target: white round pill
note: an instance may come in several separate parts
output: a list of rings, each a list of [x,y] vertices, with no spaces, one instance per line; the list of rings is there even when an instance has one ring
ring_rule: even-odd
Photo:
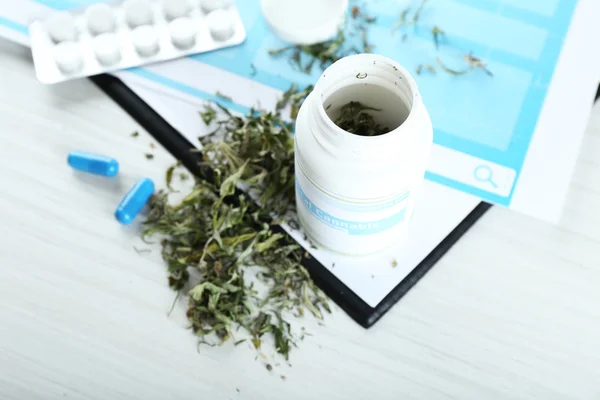
[[[54,59],[57,66],[63,73],[69,74],[78,72],[82,68],[83,62],[83,58],[79,46],[74,42],[67,42],[58,43],[54,48]]]
[[[190,18],[182,17],[183,18],[178,18],[169,23],[169,32],[171,39],[172,43],[177,47],[181,49],[187,49],[194,46],[196,37],[196,30],[193,22]]]
[[[132,32],[132,41],[135,48],[138,54],[144,57],[148,57],[153,55],[157,53],[159,49],[159,40],[158,35],[156,29],[152,26],[147,25],[143,26],[136,27]]]
[[[149,25],[153,23],[154,18],[153,11],[151,3],[147,0],[127,0],[124,4],[125,18],[129,26],[133,28],[144,25]]]
[[[50,37],[54,42],[58,43],[66,41],[75,41],[77,38],[77,31],[74,17],[69,12],[63,11],[65,12],[57,12],[50,15],[44,23],[44,25]]]
[[[163,11],[165,16],[167,20],[173,20],[178,18],[187,16],[191,9],[191,5],[190,0],[163,0]]]
[[[121,47],[118,36],[113,33],[103,33],[93,39],[93,45],[94,53],[97,59],[102,65],[109,66],[119,62],[121,58]]]
[[[235,31],[233,18],[230,12],[222,9],[217,10],[213,11],[207,15],[206,20],[207,24],[214,39],[220,41],[224,41],[230,39],[233,35]]]
[[[202,9],[206,12],[210,12],[219,9],[227,8],[228,7],[232,4],[232,0],[201,0],[201,5]]]
[[[85,14],[87,21],[87,27],[91,34],[96,35],[115,31],[116,26],[116,17],[114,12],[110,6],[106,4],[94,4],[86,10]]]

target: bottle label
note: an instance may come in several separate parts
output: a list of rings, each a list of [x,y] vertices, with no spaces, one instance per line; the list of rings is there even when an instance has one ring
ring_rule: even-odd
[[[355,203],[338,199],[325,193],[316,187],[300,172],[296,173],[296,194],[299,202],[299,206],[305,208],[319,223],[335,230],[340,231],[352,236],[361,236],[377,234],[392,228],[405,221],[410,194],[409,190],[387,201],[368,203]]]

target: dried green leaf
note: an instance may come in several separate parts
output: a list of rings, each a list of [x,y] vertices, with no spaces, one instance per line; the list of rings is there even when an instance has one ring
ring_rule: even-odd
[[[413,17],[413,21],[416,23],[419,22],[421,14],[429,0],[422,0]]]
[[[287,46],[282,48],[270,50],[269,55],[277,57],[287,54],[289,63],[296,69],[307,74],[312,73],[314,65],[319,65],[320,69],[325,69],[332,64],[342,58],[353,54],[368,53],[372,51],[373,47],[368,41],[368,37],[367,27],[377,21],[375,17],[370,15],[363,10],[357,4],[351,8],[351,19],[341,28],[333,39],[320,43],[309,45],[297,45]],[[346,42],[347,36],[358,36],[360,35],[362,39],[360,48],[349,46]]]
[[[440,41],[446,38],[446,34],[445,33],[441,28],[436,25],[432,28],[432,33],[433,39],[436,49],[439,48]]]
[[[222,342],[229,340],[234,329],[246,329],[255,347],[261,347],[263,334],[273,334],[277,351],[287,358],[294,342],[288,322],[283,320],[281,312],[304,307],[307,300],[320,316],[319,305],[327,302],[326,297],[314,284],[305,268],[301,265],[303,250],[283,233],[274,231],[273,217],[283,220],[285,215],[295,210],[294,144],[289,125],[277,112],[252,110],[245,116],[235,115],[221,107],[223,118],[216,120],[217,107],[208,106],[207,123],[215,123],[216,130],[209,135],[201,138],[203,159],[202,166],[212,173],[196,177],[194,187],[184,199],[172,204],[171,192],[160,192],[152,197],[143,237],[160,236],[163,257],[169,270],[169,285],[178,292],[191,284],[191,270],[201,278],[189,291],[188,318],[191,330],[206,344],[209,335],[214,335]],[[283,104],[298,107],[309,92],[295,89],[288,91]],[[253,288],[253,281],[245,278],[250,267],[260,269],[259,278],[266,287],[264,293]],[[168,172],[170,183],[174,172]]]
[[[273,333],[275,341],[276,351],[281,354],[285,357],[286,361],[289,359],[290,345],[290,340],[283,328],[281,324],[278,326],[273,325]]]
[[[172,185],[171,187],[174,172],[180,165],[181,164],[177,163],[168,168],[166,172],[165,177],[166,185],[169,190],[173,190]]]
[[[247,163],[243,164],[237,172],[227,178],[222,184],[220,188],[220,193],[221,197],[229,196],[234,194],[237,188],[237,185],[240,183],[246,167]]]
[[[469,66],[470,68],[475,69],[480,69],[484,71],[488,76],[493,77],[493,73],[488,69],[486,64],[479,58],[474,56],[473,53],[470,53],[464,56],[465,63],[466,62]]]
[[[233,102],[233,100],[231,96],[226,95],[219,91],[218,91],[214,94],[219,98],[229,102]]]
[[[302,296],[304,304],[304,305],[313,315],[319,319],[323,319],[323,316],[319,309],[315,306],[309,296],[309,291],[308,284],[309,283],[305,282],[302,285]]]
[[[202,302],[202,297],[207,289],[212,295],[217,295],[227,293],[227,290],[219,287],[209,282],[204,282],[199,284],[190,290],[188,294],[193,299],[198,302]]]
[[[204,111],[203,111],[199,113],[205,125],[210,125],[215,119],[217,115],[215,110],[210,104],[206,104],[204,107]]]
[[[437,73],[437,69],[433,66],[429,64],[420,64],[416,69],[416,73],[417,75],[421,75],[424,69],[425,70],[433,74]]]
[[[439,56],[436,59],[436,61],[441,68],[450,75],[459,76],[467,74],[473,70],[469,68],[464,70],[455,70],[448,67],[443,63]]]
[[[283,238],[284,236],[285,235],[279,233],[271,236],[263,242],[259,243],[255,246],[256,250],[258,253],[262,253],[267,250],[271,249],[277,244],[279,240]]]
[[[362,136],[376,136],[384,134],[390,131],[388,127],[381,125],[376,122],[374,117],[367,113],[368,111],[375,112],[381,112],[382,110],[370,107],[356,101],[352,101],[341,107],[340,114],[334,121],[338,127],[348,132]]]

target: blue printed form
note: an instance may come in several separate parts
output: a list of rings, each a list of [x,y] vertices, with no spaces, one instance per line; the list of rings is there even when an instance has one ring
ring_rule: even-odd
[[[510,206],[523,171],[524,165],[578,2],[574,0],[430,0],[422,10],[418,24],[393,31],[393,27],[404,9],[410,7],[414,11],[422,1],[372,0],[360,10],[378,18],[368,29],[368,42],[374,45],[373,52],[395,59],[414,75],[434,126],[434,147],[426,178],[430,180],[498,204]],[[242,45],[163,64],[128,70],[126,74],[175,92],[204,101],[216,99],[214,82],[219,80],[216,74],[223,72],[222,83],[235,101],[228,105],[242,113],[259,100],[264,107],[269,101],[235,92],[260,92],[261,88],[279,92],[288,89],[293,82],[302,86],[316,83],[322,71],[317,62],[310,75],[300,71],[289,61],[289,53],[276,57],[269,55],[269,51],[288,46],[272,33],[261,14],[259,0],[236,1],[249,36]],[[30,0],[24,2],[53,8],[64,9],[90,4],[88,0]],[[464,57],[469,54],[481,59],[493,77],[481,68],[459,76],[445,72],[439,63],[452,70],[461,71],[467,67]],[[1,17],[12,0],[0,0],[0,27],[25,30],[21,22]],[[436,25],[445,32],[436,48],[431,32]],[[436,74],[423,67],[422,74],[415,74],[419,65],[430,65],[436,68]],[[360,41],[359,35],[347,37],[350,43]]]
[[[576,4],[576,0],[435,0],[423,9],[419,25],[393,34],[392,29],[402,9],[412,4],[389,0],[371,1],[365,11],[378,17],[376,23],[369,30],[369,41],[375,45],[375,52],[395,59],[413,73],[421,63],[437,66],[437,74],[425,72],[415,77],[435,127],[435,144],[453,151],[442,151],[449,161],[429,169],[428,179],[468,192],[495,203],[508,205],[526,155]],[[289,63],[288,57],[274,58],[267,52],[287,45],[272,34],[261,15],[258,0],[238,1],[249,36],[244,46],[196,56],[192,58],[285,91],[292,83],[314,84],[322,71],[317,65],[309,76]],[[436,60],[438,56],[451,70],[465,69],[464,55],[471,53],[485,61],[493,77],[488,76],[484,71],[476,70],[464,76],[454,76],[440,71]],[[436,50],[431,33],[432,26],[439,26],[446,32],[446,38]],[[436,145],[434,157],[439,153]]]

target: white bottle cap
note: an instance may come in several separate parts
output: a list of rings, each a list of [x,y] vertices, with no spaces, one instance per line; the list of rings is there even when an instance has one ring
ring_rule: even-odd
[[[113,65],[121,60],[121,48],[119,40],[116,34],[110,33],[104,33],[93,39],[94,52],[98,61],[103,65],[108,66]]]
[[[153,55],[157,53],[159,49],[159,42],[158,35],[156,29],[152,26],[144,25],[146,26],[140,26],[136,28],[132,31],[132,41],[135,48],[139,55],[144,57],[148,57]]]
[[[189,0],[163,0],[163,11],[165,16],[167,20],[173,20],[177,18],[187,16],[191,9],[191,4]]]
[[[180,49],[187,49],[195,45],[196,33],[195,27],[193,21],[189,18],[185,17],[181,17],[176,19],[169,23],[169,32],[172,42],[174,46]]]
[[[134,28],[143,25],[148,25],[153,23],[153,12],[151,3],[147,0],[128,0],[124,3],[125,17],[127,22],[130,27]]]
[[[47,31],[50,37],[54,42],[58,43],[66,41],[75,41],[77,38],[77,31],[74,16],[64,10],[63,12],[52,13],[46,20],[44,24]]]
[[[269,25],[278,37],[291,43],[307,45],[326,41],[333,38],[343,23],[348,6],[348,0],[261,0],[262,12]]]
[[[54,59],[57,66],[63,73],[76,73],[82,68],[83,60],[78,44],[74,42],[64,42],[57,44],[54,48]]]
[[[222,9],[218,9],[213,11],[207,15],[206,20],[207,24],[214,39],[219,41],[223,41],[227,40],[231,38],[235,32],[234,27],[234,22],[231,13]]]
[[[113,32],[116,27],[116,17],[114,12],[110,6],[106,4],[95,4],[86,9],[87,27],[91,34],[96,35],[104,33]]]

